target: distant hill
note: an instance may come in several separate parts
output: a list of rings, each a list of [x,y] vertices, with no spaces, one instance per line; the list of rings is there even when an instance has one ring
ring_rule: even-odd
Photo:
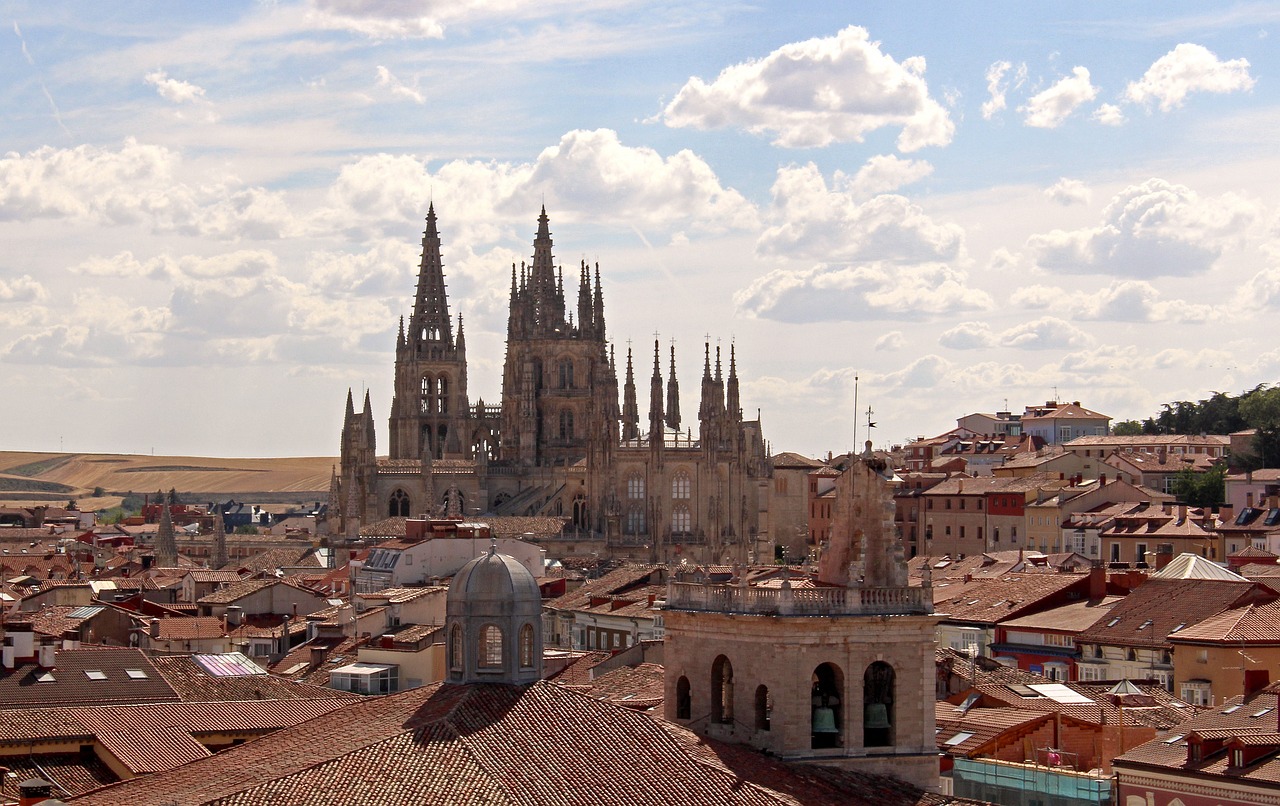
[[[275,501],[306,501],[327,496],[332,470],[338,460],[333,457],[268,458],[213,458],[116,454],[86,454],[0,451],[0,506],[60,502],[73,498],[86,510],[115,507],[126,493],[145,494],[175,488],[189,502],[189,495],[243,499],[252,503]],[[96,487],[105,491],[101,497],[92,495]]]

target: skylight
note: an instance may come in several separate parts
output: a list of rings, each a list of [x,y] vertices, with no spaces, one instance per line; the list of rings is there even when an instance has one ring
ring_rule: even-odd
[[[975,734],[969,731],[961,731],[943,743],[947,746],[955,746],[961,744],[974,736]]]
[[[1167,739],[1162,742],[1168,745],[1175,744],[1180,741],[1184,738],[1185,734],[1179,734],[1171,737]]]
[[[96,681],[104,681],[108,679],[106,673],[100,670],[85,670],[85,674],[88,679]]]
[[[1147,619],[1136,629],[1143,630],[1152,624],[1152,620]]]
[[[125,671],[127,676],[131,679],[148,679],[148,676],[144,670],[138,669],[126,669]]]
[[[1250,714],[1250,718],[1255,718],[1263,716],[1271,712],[1274,708],[1265,708],[1252,714]]]
[[[1223,714],[1229,714],[1233,713],[1241,708],[1242,705],[1236,704],[1228,707],[1221,712]]]
[[[56,679],[51,672],[46,671],[39,674],[36,678],[37,682],[42,683],[49,683],[56,682]]]
[[[1115,626],[1120,620],[1119,616],[1109,621],[1106,626],[1109,628]]]

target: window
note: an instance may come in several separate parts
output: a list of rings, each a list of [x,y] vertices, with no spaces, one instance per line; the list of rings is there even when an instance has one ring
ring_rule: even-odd
[[[451,629],[450,640],[450,668],[459,671],[463,669],[463,653],[464,655],[462,629],[460,625],[454,624]]]
[[[772,700],[766,685],[759,685],[756,690],[755,697],[755,728],[760,731],[769,731],[771,724]]]
[[[634,500],[642,500],[645,496],[645,480],[643,476],[637,474],[629,477],[627,483],[627,498]]]
[[[627,509],[626,518],[626,532],[633,535],[640,534],[644,534],[646,530],[646,513],[643,505],[633,505]]]
[[[687,677],[682,676],[677,680],[676,693],[676,718],[687,720],[691,718],[691,697],[690,684]]]
[[[534,666],[535,637],[534,632],[534,627],[530,624],[526,624],[521,627],[519,638],[519,663],[522,668],[530,668]]]
[[[672,483],[672,498],[679,500],[689,499],[691,496],[691,483],[689,475],[685,472],[681,471],[674,476]]]
[[[479,666],[487,668],[501,667],[503,663],[503,638],[501,629],[496,625],[490,624],[484,626],[481,630],[479,638]]]
[[[565,409],[560,412],[559,419],[559,438],[562,440],[570,440],[574,438],[574,416],[572,410]]]
[[[564,359],[559,362],[558,368],[559,372],[559,386],[563,389],[570,389],[574,387],[574,366],[572,360],[568,359]]]
[[[389,501],[388,513],[390,517],[408,517],[410,514],[410,500],[408,495],[402,489],[397,489],[392,494]]]
[[[691,530],[691,517],[688,505],[680,504],[673,507],[672,518],[672,532],[676,534],[688,534]]]
[[[732,666],[727,657],[720,655],[715,660],[712,665],[711,693],[712,707],[712,721],[722,723],[733,723],[733,675]]]
[[[842,671],[832,663],[823,663],[814,670],[811,679],[811,746],[816,749],[839,747],[843,745],[843,701],[844,681]]]

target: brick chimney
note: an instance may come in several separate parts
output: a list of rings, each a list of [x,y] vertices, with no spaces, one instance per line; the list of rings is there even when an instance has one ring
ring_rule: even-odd
[[[53,783],[39,778],[32,778],[18,784],[19,795],[18,806],[34,806],[53,797]]]
[[[1155,571],[1158,571],[1166,567],[1172,560],[1174,556],[1173,545],[1167,543],[1157,544],[1155,555]]]
[[[1099,600],[1106,596],[1107,580],[1106,569],[1100,562],[1090,567],[1088,583],[1088,600],[1093,601]]]

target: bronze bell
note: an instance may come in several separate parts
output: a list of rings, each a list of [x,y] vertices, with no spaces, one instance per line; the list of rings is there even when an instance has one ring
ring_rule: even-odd
[[[884,703],[870,703],[865,706],[864,713],[864,728],[871,729],[884,729],[890,727],[890,723],[888,718],[887,707]]]
[[[829,707],[820,706],[814,708],[812,714],[812,734],[838,734],[840,731],[836,724],[834,708]]]

